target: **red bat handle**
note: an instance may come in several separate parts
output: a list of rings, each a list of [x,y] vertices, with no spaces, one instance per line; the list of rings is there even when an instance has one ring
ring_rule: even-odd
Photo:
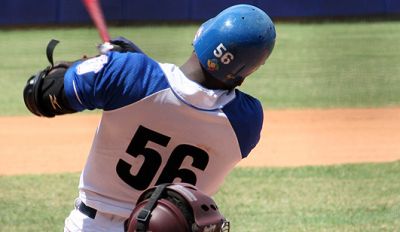
[[[110,41],[110,37],[108,32],[103,13],[98,0],[82,0],[92,20],[96,27],[103,42],[108,42]]]

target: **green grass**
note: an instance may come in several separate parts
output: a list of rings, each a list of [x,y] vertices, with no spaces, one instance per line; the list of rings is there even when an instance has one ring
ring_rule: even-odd
[[[262,72],[268,81],[261,78],[254,78],[254,82],[249,83],[249,91],[254,91],[263,101],[265,105],[276,107],[286,107],[290,108],[297,107],[321,108],[332,107],[375,107],[399,105],[400,75],[400,66],[395,64],[400,63],[400,43],[396,42],[400,37],[400,22],[387,23],[344,23],[322,24],[286,24],[277,26],[278,36],[276,47],[270,61]],[[262,90],[256,87],[265,86]]]
[[[400,162],[395,163],[359,165],[348,165],[324,167],[309,167],[289,169],[253,169],[249,168],[236,170],[229,177],[221,192],[217,195],[216,200],[220,205],[221,210],[232,220],[233,231],[351,231],[400,231],[400,225],[400,174]]]
[[[351,23],[327,23],[315,24],[276,23],[277,42],[273,53],[265,66],[246,81],[242,89],[261,99],[265,107],[272,108],[321,108],[344,107],[384,107],[400,105],[400,45],[400,22],[355,22]],[[0,49],[2,53],[0,65],[0,115],[28,114],[22,99],[22,90],[28,77],[47,65],[44,49],[47,43],[52,37],[62,41],[55,53],[55,60],[73,60],[86,55],[96,55],[95,47],[100,40],[95,28],[84,28],[61,28],[0,30]],[[182,64],[192,51],[191,42],[198,25],[176,26],[165,26],[146,26],[112,27],[109,33],[115,36],[121,35],[133,40],[150,56],[162,62]]]
[[[0,232],[47,231],[63,231],[63,222],[68,213],[72,209],[74,200],[77,195],[77,188],[79,179],[79,175],[75,174],[60,174],[54,175],[11,176],[11,177],[0,176]]]
[[[222,188],[214,198],[225,216],[230,219],[233,232],[300,231],[400,231],[400,162],[393,163],[346,165],[296,168],[237,168],[228,177]],[[56,175],[0,176],[0,231],[14,232],[31,231],[62,231],[64,219],[72,208],[73,201],[77,194],[78,174],[60,174]]]

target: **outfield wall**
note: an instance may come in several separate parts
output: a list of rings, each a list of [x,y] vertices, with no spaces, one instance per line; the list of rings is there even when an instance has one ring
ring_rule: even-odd
[[[241,3],[247,3],[252,4],[264,9],[273,18],[323,17],[341,17],[364,16],[387,16],[400,15],[400,0],[278,0],[249,0],[245,1],[235,0],[146,0],[142,1],[134,0],[100,0],[108,22],[118,22],[123,23],[147,21],[200,21],[211,17],[221,10],[231,5]],[[80,0],[1,0],[0,15],[0,25],[30,25],[53,24],[73,24],[90,23],[90,20]]]

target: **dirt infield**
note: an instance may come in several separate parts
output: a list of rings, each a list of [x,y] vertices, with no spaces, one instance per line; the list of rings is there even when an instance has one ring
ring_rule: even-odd
[[[239,166],[289,166],[320,165],[367,162],[386,162],[400,159],[400,109],[370,109],[294,110],[266,111],[261,141],[248,158],[243,161]],[[100,118],[100,115],[72,115],[51,119],[37,118],[32,116],[20,117],[0,117],[0,175],[7,175],[37,173],[77,172],[82,169],[88,153],[93,136]]]

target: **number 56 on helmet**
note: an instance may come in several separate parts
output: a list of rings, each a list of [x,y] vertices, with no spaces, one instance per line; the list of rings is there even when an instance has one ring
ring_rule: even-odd
[[[245,4],[240,4],[228,8],[219,13],[216,17],[210,19],[201,25],[197,32],[193,42],[194,49],[197,56],[203,69],[213,77],[224,83],[226,85],[233,88],[241,84],[246,77],[258,69],[264,63],[271,53],[274,47],[276,35],[274,24],[267,14],[262,10],[254,6]]]

